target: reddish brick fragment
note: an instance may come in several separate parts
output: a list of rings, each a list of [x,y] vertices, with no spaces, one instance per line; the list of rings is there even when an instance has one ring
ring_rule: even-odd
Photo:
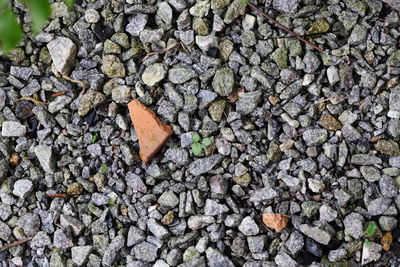
[[[150,109],[144,105],[138,100],[133,100],[128,104],[128,108],[130,113],[131,120],[133,124],[139,139],[139,144],[140,148],[139,155],[142,161],[146,163],[150,161],[152,157],[156,154],[172,134],[172,127],[163,123],[157,118],[155,113]]]

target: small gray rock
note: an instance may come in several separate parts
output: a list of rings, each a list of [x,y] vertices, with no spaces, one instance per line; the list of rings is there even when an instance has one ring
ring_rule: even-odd
[[[73,65],[77,51],[76,45],[69,39],[65,37],[57,37],[47,44],[47,47],[52,58],[54,67],[57,71],[66,75],[69,75]]]
[[[315,146],[323,144],[327,139],[328,135],[327,131],[324,129],[312,129],[304,131],[303,136],[304,141],[305,141],[307,146],[312,147],[310,146]]]
[[[176,84],[180,84],[184,83],[197,76],[196,72],[194,70],[185,68],[174,68],[170,69],[168,74],[168,78],[172,83]]]
[[[243,219],[238,228],[244,235],[249,236],[253,236],[258,234],[259,232],[259,228],[252,217],[248,216]]]
[[[138,244],[133,248],[133,252],[134,254],[136,259],[147,262],[153,262],[157,259],[158,255],[157,257],[158,248],[152,244],[151,244],[147,242],[143,242]]]
[[[328,245],[331,239],[331,234],[317,227],[313,227],[306,224],[301,224],[300,227],[300,231],[307,236],[319,243],[326,245]]]
[[[1,135],[5,137],[20,137],[25,135],[27,131],[26,128],[26,126],[22,125],[20,122],[16,121],[4,121],[2,124],[2,130]]]
[[[85,264],[89,256],[92,251],[93,246],[87,245],[89,246],[80,246],[72,247],[71,250],[71,255],[72,261],[78,265],[82,265]]]
[[[55,170],[55,163],[51,146],[45,145],[39,145],[35,147],[35,154],[39,161],[41,166],[46,173],[48,173],[53,174]]]
[[[189,165],[189,173],[195,176],[198,176],[205,173],[209,172],[211,170],[218,164],[222,161],[223,157],[222,155],[214,155],[205,158],[201,158],[194,161]]]
[[[22,199],[25,199],[33,190],[34,189],[32,181],[27,179],[19,179],[21,180],[17,180],[14,184],[13,194],[16,196],[17,196]]]
[[[212,84],[213,88],[215,92],[222,96],[227,96],[233,91],[234,81],[234,75],[233,71],[229,68],[221,68],[216,71]]]

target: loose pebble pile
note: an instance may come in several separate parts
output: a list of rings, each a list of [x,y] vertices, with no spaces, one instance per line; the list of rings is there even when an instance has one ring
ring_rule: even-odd
[[[177,266],[181,267],[204,266],[218,267],[233,266],[256,267],[279,266],[400,266],[399,194],[400,180],[400,1],[393,0],[251,0],[253,4],[285,26],[326,52],[322,53],[277,27],[241,0],[77,0],[70,11],[62,1],[52,2],[52,16],[47,26],[36,37],[30,33],[30,13],[16,0],[14,6],[26,33],[24,41],[9,53],[0,57],[0,266]],[[148,130],[144,125],[149,115],[129,114],[128,105],[132,100],[152,110],[158,124],[172,132],[171,138],[147,137],[155,143],[150,157],[143,157],[145,141],[134,129]],[[202,150],[198,156],[192,150],[193,136]]]

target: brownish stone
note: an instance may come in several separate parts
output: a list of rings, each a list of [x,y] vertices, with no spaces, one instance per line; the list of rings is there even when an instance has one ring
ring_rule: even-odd
[[[172,134],[172,127],[161,122],[157,117],[153,111],[144,105],[138,100],[133,100],[128,104],[128,108],[130,113],[131,120],[134,126],[137,136],[138,134],[140,148],[139,155],[142,161],[146,163],[150,161],[153,156],[157,153]]]
[[[342,126],[341,124],[336,118],[329,114],[325,114],[327,115],[322,116],[319,122],[320,122],[321,126],[328,130],[334,131],[339,130],[343,127]]]

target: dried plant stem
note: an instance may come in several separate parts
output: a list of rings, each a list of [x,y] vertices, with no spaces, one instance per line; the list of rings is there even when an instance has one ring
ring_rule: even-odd
[[[52,198],[67,198],[68,196],[67,194],[63,193],[51,193],[53,194],[48,194],[45,196]]]
[[[264,17],[267,19],[276,26],[281,29],[287,32],[292,35],[299,40],[302,41],[308,45],[312,47],[318,51],[323,53],[325,51],[307,40],[294,32],[288,28],[277,21],[269,15],[264,12],[257,7],[253,4],[249,2],[248,1],[248,5],[253,9],[259,13]]]
[[[1,247],[0,248],[0,252],[4,251],[12,247],[17,246],[30,241],[31,239],[32,241],[32,237],[28,237],[30,238],[27,238],[20,240],[10,243],[7,244]]]
[[[142,60],[142,62],[148,58],[149,57],[153,55],[158,54],[165,53],[171,49],[181,44],[180,42],[175,42],[177,43],[174,43],[170,45],[164,49],[160,51],[154,52],[150,52],[145,55],[145,56]]]

